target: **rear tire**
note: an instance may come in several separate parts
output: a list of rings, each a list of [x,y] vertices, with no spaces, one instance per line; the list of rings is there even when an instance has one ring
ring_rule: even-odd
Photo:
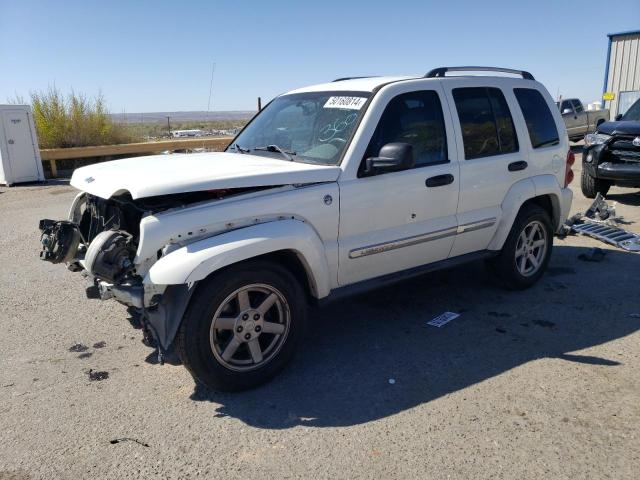
[[[610,182],[609,182],[595,178],[590,175],[583,168],[581,176],[581,189],[584,196],[591,199],[595,198],[598,192],[602,193],[603,196],[606,196],[611,186]]]
[[[255,387],[268,381],[280,372],[292,357],[303,336],[306,322],[306,296],[299,283],[290,271],[272,262],[259,260],[245,262],[228,268],[211,276],[199,284],[192,298],[179,330],[176,340],[177,353],[195,381],[211,389],[221,391],[237,391]]]
[[[539,206],[534,204],[525,204],[517,215],[516,219],[499,255],[489,261],[490,267],[504,287],[513,290],[520,290],[528,288],[537,282],[546,270],[550,257],[553,244],[553,230],[550,218],[547,212]]]

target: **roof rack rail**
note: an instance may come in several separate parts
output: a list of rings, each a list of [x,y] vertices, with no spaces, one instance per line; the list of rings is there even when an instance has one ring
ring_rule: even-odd
[[[374,78],[376,76],[356,76],[354,77],[344,77],[333,80],[331,83],[349,80],[358,79],[370,78]]]
[[[433,69],[426,74],[425,78],[445,77],[445,72],[472,71],[480,71],[497,72],[508,73],[517,75],[521,75],[523,79],[535,80],[532,74],[526,71],[506,68],[479,66],[460,66],[458,67],[441,67]]]

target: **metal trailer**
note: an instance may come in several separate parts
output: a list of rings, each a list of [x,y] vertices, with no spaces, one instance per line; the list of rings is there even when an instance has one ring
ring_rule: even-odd
[[[44,181],[44,175],[33,117],[30,106],[26,105],[0,105],[0,183],[10,186],[16,183],[40,181]]]

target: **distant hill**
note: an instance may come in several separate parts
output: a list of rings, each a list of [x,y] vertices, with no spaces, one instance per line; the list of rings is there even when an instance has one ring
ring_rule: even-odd
[[[182,122],[205,121],[234,120],[249,120],[255,115],[256,111],[218,111],[214,112],[198,111],[185,111],[181,112],[158,112],[136,113],[126,113],[110,114],[113,121],[117,123],[162,123],[167,121],[167,116],[169,116],[171,122],[182,123]]]

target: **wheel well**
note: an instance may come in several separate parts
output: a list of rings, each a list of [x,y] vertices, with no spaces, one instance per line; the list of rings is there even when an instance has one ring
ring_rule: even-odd
[[[553,225],[555,229],[559,226],[557,225],[559,218],[559,205],[557,200],[555,196],[549,195],[548,194],[535,197],[528,200],[522,205],[521,209],[528,204],[533,204],[538,206],[545,210],[549,215]]]
[[[234,263],[212,273],[212,275],[218,274],[222,271],[227,269],[240,263],[251,262],[257,260],[264,260],[273,262],[289,270],[300,284],[305,292],[308,301],[313,301],[315,289],[312,287],[312,283],[307,273],[303,260],[292,250],[280,250],[249,258],[237,263]]]

